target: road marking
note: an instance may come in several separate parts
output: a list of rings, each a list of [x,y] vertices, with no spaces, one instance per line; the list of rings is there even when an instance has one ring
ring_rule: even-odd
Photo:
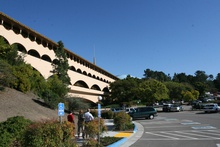
[[[171,135],[176,137],[177,136],[187,138],[193,139],[197,139],[199,138],[195,138],[183,135],[177,134],[173,134],[173,132],[159,132],[161,133]],[[177,132],[179,131],[174,131]],[[187,133],[186,132],[186,134],[187,134]]]
[[[191,128],[196,129],[198,130],[199,129],[217,129],[215,127],[211,126],[195,126]]]
[[[185,125],[191,125],[200,124],[202,123],[196,122],[185,122],[180,124]]]
[[[184,138],[173,139],[169,138],[141,138],[138,140],[146,140],[150,141],[159,140],[164,140],[171,141],[175,140],[188,141],[211,141],[209,140],[213,141],[213,138],[199,138],[195,140],[196,139]],[[220,140],[220,138],[218,139],[214,139],[216,140]]]
[[[218,146],[216,147],[220,147],[220,144],[215,144]]]
[[[164,120],[168,121],[177,121],[179,119],[171,118],[168,118]]]
[[[148,127],[144,127],[149,129],[152,128],[173,128],[173,127],[177,128],[186,127],[184,126],[175,125],[169,126],[163,125],[165,126],[156,126]]]
[[[220,140],[220,132],[215,132],[219,134],[210,134],[212,133],[208,131],[210,130],[185,130],[181,131],[163,131],[145,132],[145,133],[153,136],[149,136],[148,135],[147,140]]]
[[[190,131],[194,133],[186,132],[176,131],[174,132],[178,132],[184,134],[196,136],[208,138],[210,138],[210,136],[203,135],[197,134],[193,134],[196,133],[201,133],[198,131]],[[212,137],[211,136],[211,138],[212,138]]]
[[[151,135],[159,136],[171,139],[178,140],[179,138],[172,137],[165,135],[157,134],[150,132],[144,132]]]

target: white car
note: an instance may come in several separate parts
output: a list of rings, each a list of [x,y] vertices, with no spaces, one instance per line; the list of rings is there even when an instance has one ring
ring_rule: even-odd
[[[220,111],[220,106],[219,108],[218,104],[214,103],[210,104],[205,104],[203,109],[205,113],[210,112],[216,112]]]
[[[175,105],[175,104],[171,106],[170,111],[173,112],[178,112],[183,111],[183,107],[180,105]]]

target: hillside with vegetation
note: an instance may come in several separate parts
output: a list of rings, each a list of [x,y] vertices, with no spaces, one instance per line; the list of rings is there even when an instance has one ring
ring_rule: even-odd
[[[33,121],[38,121],[48,119],[58,119],[58,117],[57,110],[54,110],[49,108],[41,101],[37,98],[37,96],[31,93],[26,93],[26,94],[10,88],[5,88],[5,90],[4,91],[0,91],[0,122],[8,120],[6,119],[11,117],[18,116],[23,116],[27,119],[29,119]]]

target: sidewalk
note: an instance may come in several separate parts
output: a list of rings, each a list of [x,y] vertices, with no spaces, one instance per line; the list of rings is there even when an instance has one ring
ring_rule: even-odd
[[[108,130],[107,132],[103,133],[101,137],[107,137],[105,136],[116,137],[123,137],[122,139],[106,147],[128,147],[132,145],[134,143],[142,136],[144,129],[142,125],[136,122],[133,122],[135,126],[134,130],[132,131],[114,131],[114,124],[112,119],[105,119],[105,125],[107,126]],[[84,140],[82,139],[78,139],[77,142],[78,144],[82,144]]]

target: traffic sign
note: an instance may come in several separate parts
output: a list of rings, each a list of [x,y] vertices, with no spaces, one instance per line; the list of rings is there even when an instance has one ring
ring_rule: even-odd
[[[64,103],[59,103],[58,106],[58,116],[64,116]]]
[[[101,118],[101,104],[98,104],[98,117]]]

